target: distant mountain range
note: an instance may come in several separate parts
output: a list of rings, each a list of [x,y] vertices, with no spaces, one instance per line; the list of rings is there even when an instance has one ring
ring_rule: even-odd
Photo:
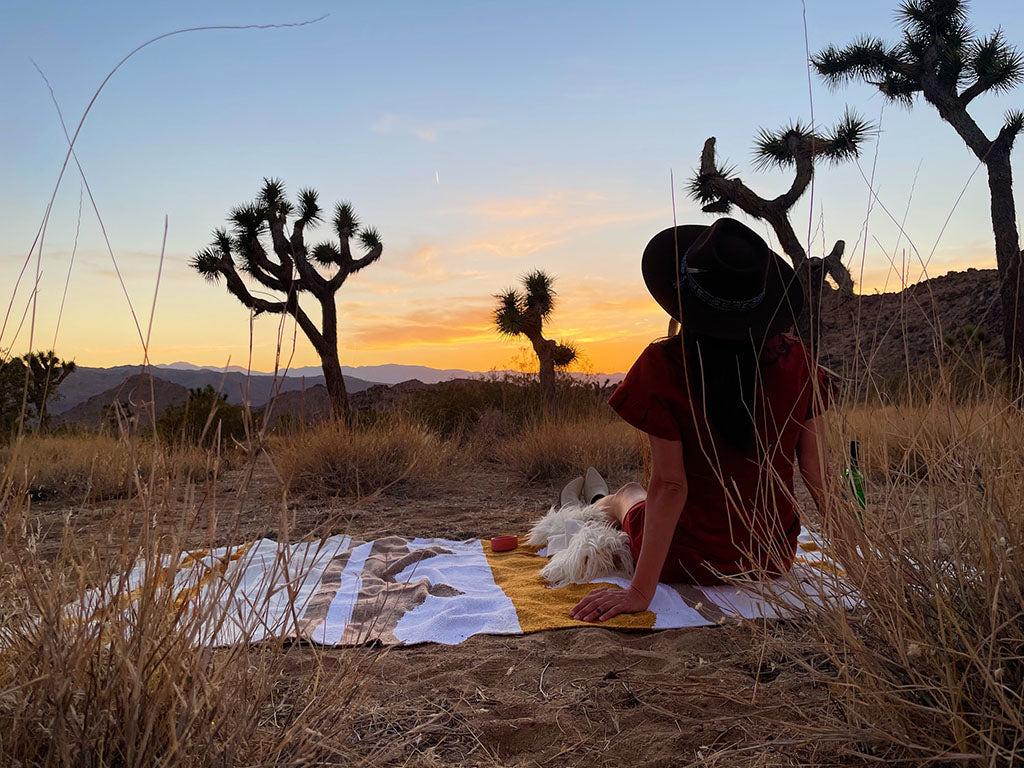
[[[275,391],[286,392],[312,388],[325,383],[322,374],[315,376],[291,375],[275,379],[272,375],[250,375],[232,370],[212,370],[193,366],[187,369],[172,367],[161,367],[153,372],[162,380],[189,389],[200,389],[209,385],[226,395],[229,403],[239,404],[246,400],[254,407],[262,407]],[[142,371],[141,366],[118,366],[110,368],[80,367],[62,383],[58,391],[59,398],[51,402],[48,408],[52,414],[58,415],[70,410],[96,396],[121,387],[125,380],[139,375]],[[363,380],[355,377],[344,376],[348,392],[360,392],[378,383]]]
[[[819,354],[823,363],[840,374],[861,379],[868,368],[873,376],[889,377],[934,364],[944,348],[942,334],[955,335],[971,325],[985,328],[985,354],[996,358],[1002,353],[1001,318],[996,270],[970,269],[923,281],[900,292],[842,297],[837,293],[823,297]],[[263,407],[276,392],[287,396],[278,399],[277,413],[303,417],[329,411],[323,375],[317,366],[291,370],[286,378],[256,371],[250,375],[234,366],[221,371],[181,362],[153,367],[157,410],[187,400],[189,390],[209,385],[227,395],[228,402],[239,405],[245,398],[255,410]],[[139,385],[140,366],[93,368],[81,366],[60,385],[59,398],[48,406],[56,422],[96,423],[107,405],[114,401],[123,402],[132,390],[148,391],[148,380]],[[473,379],[505,372],[480,373],[461,369],[436,369],[428,367],[391,364],[342,368],[349,394],[366,393],[362,398],[379,399],[412,387],[431,386],[458,379]],[[620,382],[624,374],[573,374],[577,379],[603,384]],[[383,391],[365,392],[375,386]]]
[[[440,369],[416,365],[384,364],[371,366],[342,366],[342,372],[346,379],[360,380],[377,384],[392,385],[412,380],[417,380],[425,384],[434,384],[457,379],[477,378],[491,374],[463,369]],[[190,371],[226,371],[245,374],[247,369],[237,366],[230,366],[225,369],[204,368],[185,361],[152,366],[160,371],[160,375],[169,378],[162,373],[167,370]],[[288,377],[306,377],[307,381],[317,378],[323,379],[320,366],[308,366],[288,370]],[[577,373],[572,375],[582,380],[603,382],[609,378],[613,383],[620,380],[625,374],[585,374]],[[251,376],[256,377],[274,376],[273,372],[251,371]],[[492,372],[500,376],[504,371]]]
[[[256,409],[265,405],[274,393],[298,392],[325,385],[320,367],[305,367],[289,370],[287,376],[275,378],[274,373],[252,371],[249,375],[243,367],[231,366],[224,369],[211,369],[184,362],[151,366],[154,377],[187,390],[210,386],[227,395],[228,403],[239,404],[246,400]],[[99,401],[106,406],[116,393],[122,390],[127,380],[136,378],[142,371],[141,366],[118,366],[106,368],[81,366],[59,386],[59,397],[47,407],[56,417],[87,403],[81,414],[94,415]],[[351,395],[381,384],[390,386],[414,380],[427,384],[435,384],[458,379],[478,378],[489,374],[459,369],[436,369],[424,366],[387,364],[378,366],[342,367],[347,390]],[[617,383],[624,374],[575,374],[580,379]],[[71,421],[79,421],[77,412],[69,417]]]

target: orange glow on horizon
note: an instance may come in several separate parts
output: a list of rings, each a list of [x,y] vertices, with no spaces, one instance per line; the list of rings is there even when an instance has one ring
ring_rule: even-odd
[[[490,324],[491,298],[445,298],[436,306],[412,309],[403,313],[388,312],[387,301],[402,307],[398,297],[376,295],[368,302],[346,302],[342,313],[341,356],[343,365],[358,366],[390,363],[481,371],[514,369],[533,358],[524,340],[500,338]],[[597,283],[566,290],[545,332],[552,338],[575,340],[581,351],[580,369],[591,374],[625,372],[645,346],[665,333],[668,318],[640,286],[629,289]],[[248,319],[236,309],[214,339],[208,339],[208,327],[201,319],[190,329],[191,322],[178,323],[175,334],[214,342],[163,344],[156,332],[149,359],[157,365],[184,361],[217,369],[228,365],[246,367],[249,361]],[[141,362],[141,349],[122,325],[118,330],[120,345],[98,347],[96,335],[104,336],[97,324],[88,330],[90,344],[80,337],[84,329],[68,330],[62,349],[73,349],[80,365],[111,366]],[[255,322],[252,343],[252,370],[273,371],[278,353],[276,341],[279,319],[263,317]],[[320,365],[312,346],[286,321],[277,365],[283,367],[290,359],[292,368]],[[899,273],[891,269],[865,270],[862,294],[901,289]],[[941,265],[941,269],[929,270],[932,277],[954,269],[990,268],[976,261]],[[919,267],[906,270],[909,276],[921,273]]]

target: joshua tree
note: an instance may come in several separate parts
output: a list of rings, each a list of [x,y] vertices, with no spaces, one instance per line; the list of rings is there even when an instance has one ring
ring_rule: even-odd
[[[577,358],[577,350],[570,344],[557,342],[543,336],[543,326],[554,310],[556,294],[553,288],[553,277],[540,270],[536,270],[522,277],[522,289],[511,288],[495,296],[498,301],[493,317],[496,328],[501,335],[509,337],[525,336],[531,343],[539,361],[539,374],[541,394],[545,408],[552,407],[555,397],[555,369],[569,366]]]
[[[707,138],[702,152],[700,167],[690,184],[689,195],[703,205],[703,211],[710,213],[728,213],[734,205],[753,218],[765,221],[773,228],[783,250],[790,259],[807,291],[808,309],[814,306],[814,300],[823,289],[825,273],[831,275],[842,293],[848,295],[853,293],[853,281],[842,260],[845,244],[842,240],[836,242],[831,252],[822,259],[808,256],[789,219],[789,212],[809,187],[813,177],[815,160],[825,159],[835,163],[857,156],[862,142],[873,130],[872,125],[848,111],[843,118],[828,135],[820,135],[798,121],[778,131],[761,130],[755,144],[755,157],[758,168],[779,167],[793,167],[796,175],[788,190],[775,198],[764,198],[753,191],[736,175],[734,169],[721,167],[716,159],[715,137]]]
[[[0,353],[0,437],[14,432],[18,424],[24,396],[25,378],[24,367],[20,358],[4,359],[4,355]]]
[[[76,364],[72,361],[61,360],[51,351],[24,354],[20,359],[22,363],[26,398],[37,420],[41,432],[49,426],[50,416],[47,410],[48,401],[59,399],[58,386],[76,370]]]
[[[1010,157],[1015,139],[1024,128],[1024,111],[1009,111],[994,140],[987,136],[967,110],[973,100],[984,93],[1009,91],[1024,80],[1024,55],[1006,41],[1000,29],[981,38],[969,28],[967,0],[908,0],[900,4],[897,15],[903,39],[891,45],[878,38],[864,36],[844,48],[829,45],[811,60],[824,80],[836,86],[858,78],[876,87],[888,100],[911,107],[919,93],[957,133],[987,170],[1003,320],[1003,332],[1013,394],[1019,397],[1024,389],[1020,368],[1024,362],[1024,333],[1018,332],[1022,283],[1020,243],[1017,230]]]
[[[296,207],[286,200],[283,183],[276,179],[266,179],[255,202],[234,208],[230,213],[231,231],[223,228],[214,231],[214,242],[192,259],[191,266],[212,282],[224,277],[228,290],[256,315],[263,313],[288,313],[294,317],[320,357],[332,409],[336,416],[347,417],[348,401],[338,353],[338,322],[335,295],[349,276],[378,260],[383,248],[378,231],[360,225],[350,203],[337,203],[330,223],[338,241],[321,243],[309,249],[305,241],[306,230],[320,222],[322,214],[317,192],[309,188],[300,190]],[[304,293],[311,294],[321,306],[321,322],[319,328],[300,305],[299,296]],[[254,296],[240,275],[240,270],[260,287],[281,294],[275,301]],[[360,258],[353,257],[350,247],[351,238],[356,238],[366,251]],[[294,220],[288,233],[288,218],[294,214]]]

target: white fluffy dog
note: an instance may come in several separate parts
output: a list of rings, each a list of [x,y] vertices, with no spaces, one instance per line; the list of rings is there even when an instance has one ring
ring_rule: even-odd
[[[577,504],[569,504],[561,507],[553,506],[544,517],[534,523],[529,532],[529,544],[534,547],[541,548],[548,546],[550,539],[554,536],[564,534],[566,530],[566,520],[578,520],[584,522],[597,522],[608,526],[609,521],[606,513],[599,504],[584,505],[582,502]]]
[[[530,545],[537,547],[548,547],[550,560],[541,571],[541,575],[548,583],[559,586],[569,583],[587,583],[612,575],[631,577],[634,565],[627,535],[611,524],[601,506],[580,504],[551,509],[545,517],[535,523],[530,532]],[[555,541],[562,545],[554,552]]]

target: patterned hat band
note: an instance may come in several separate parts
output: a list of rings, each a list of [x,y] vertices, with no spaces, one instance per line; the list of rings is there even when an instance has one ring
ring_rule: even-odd
[[[760,306],[765,298],[767,285],[763,286],[759,294],[749,299],[741,300],[728,300],[714,295],[701,286],[691,275],[707,271],[699,268],[688,267],[687,262],[688,250],[680,259],[678,287],[688,287],[691,292],[704,303],[714,308],[729,312],[748,312]]]

